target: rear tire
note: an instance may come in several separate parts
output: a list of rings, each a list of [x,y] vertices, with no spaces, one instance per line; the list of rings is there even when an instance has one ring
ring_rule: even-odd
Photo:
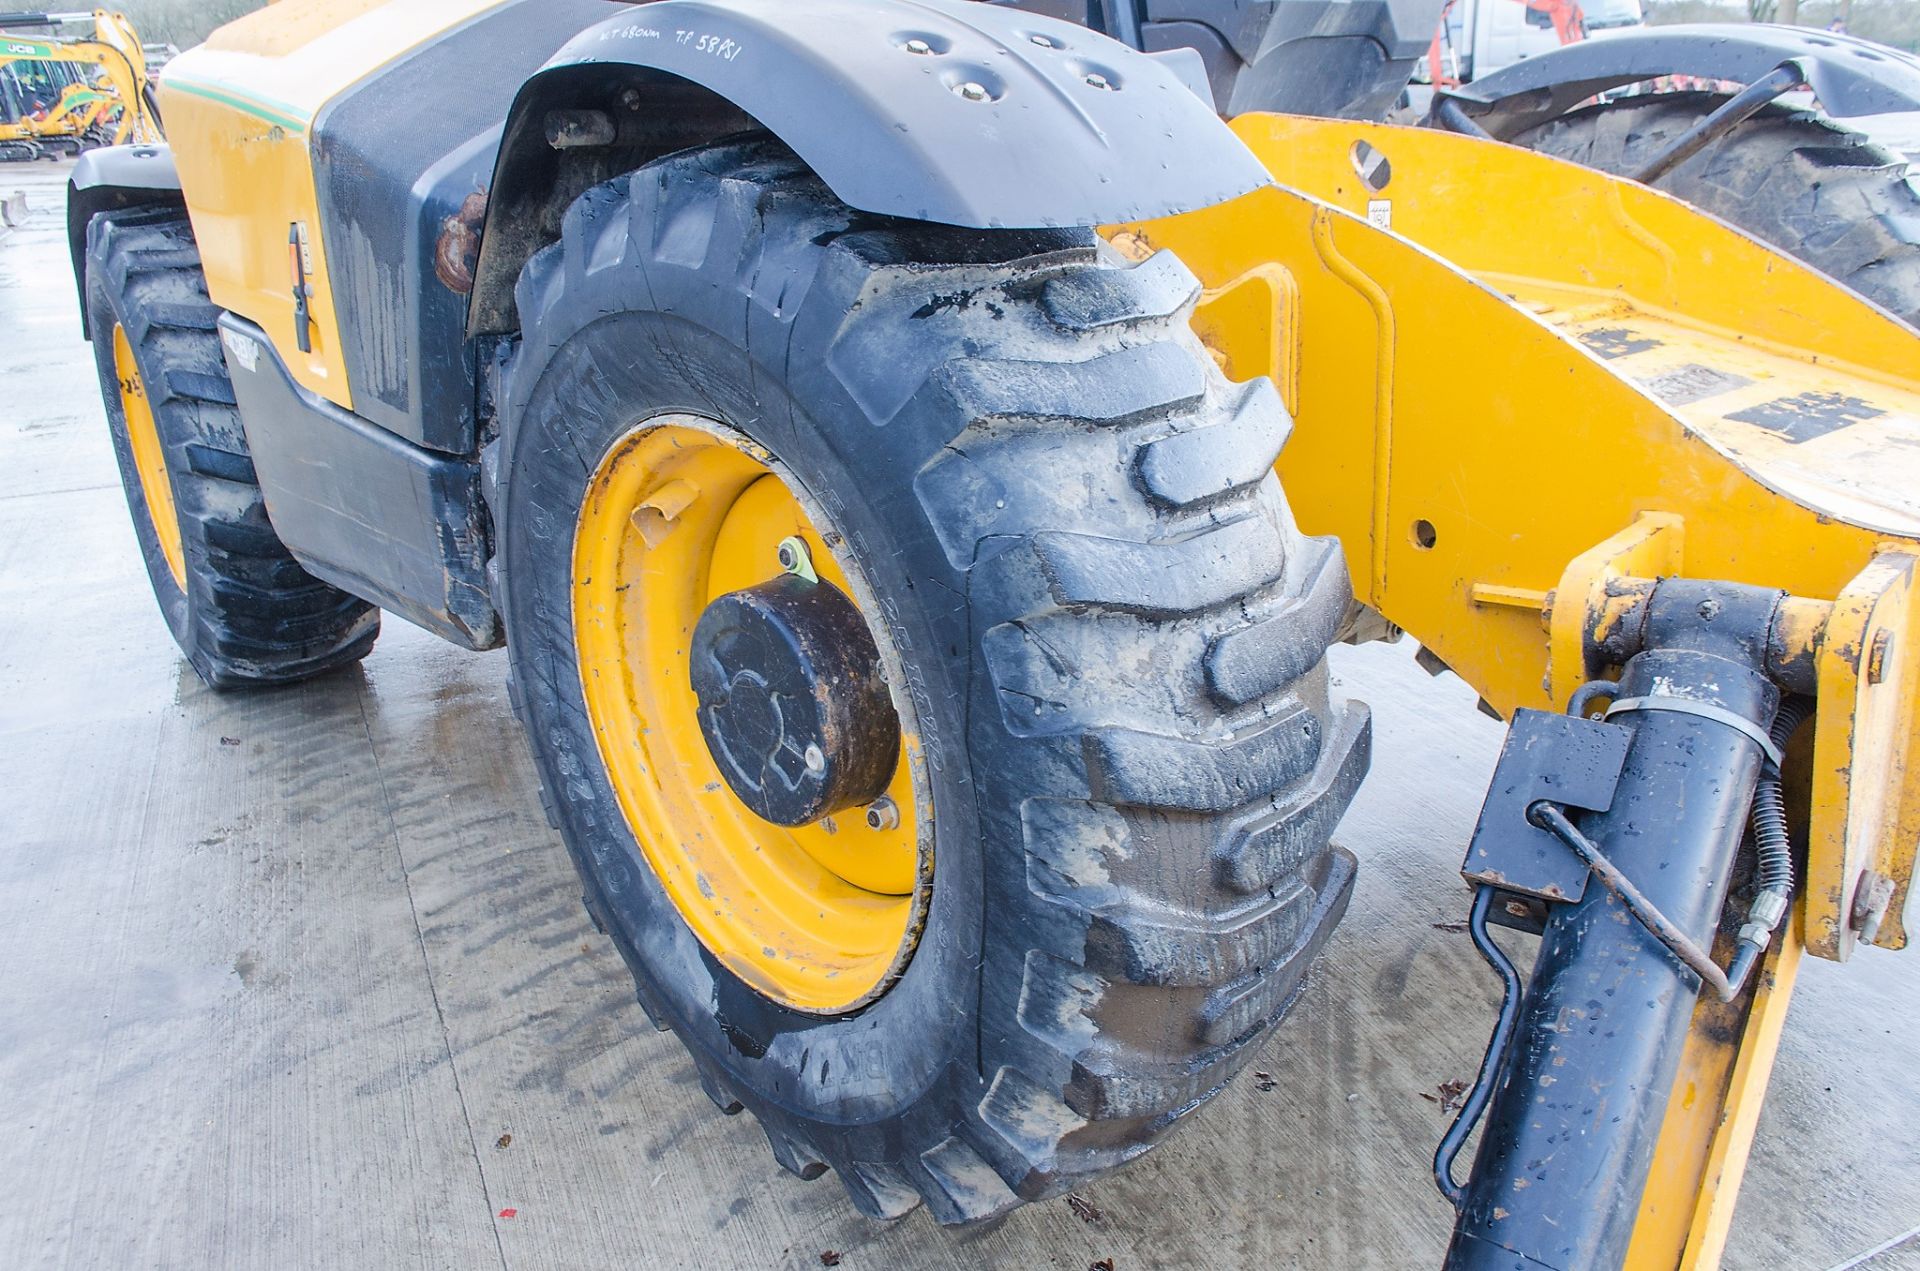
[[[162,615],[191,665],[210,687],[221,688],[295,681],[359,660],[368,654],[378,633],[379,613],[373,606],[307,574],[282,545],[268,519],[234,400],[190,225],[181,210],[162,209],[102,214],[88,226],[87,306],[102,397],[134,527]],[[139,381],[132,390],[145,399],[159,456],[145,479],[137,461],[115,353],[117,333],[122,331]],[[144,479],[165,483],[155,490],[151,507]]]
[[[1087,231],[975,232],[852,213],[778,143],[749,139],[683,152],[587,192],[566,214],[561,241],[529,261],[516,292],[524,339],[509,373],[499,523],[515,704],[526,724],[548,807],[583,873],[590,912],[628,960],[647,1014],[682,1038],[715,1105],[757,1115],[782,1166],[806,1179],[833,1168],[864,1214],[893,1219],[924,1202],[941,1223],[973,1222],[1068,1188],[1145,1150],[1238,1071],[1299,995],[1305,973],[1347,902],[1355,863],[1327,839],[1367,767],[1366,709],[1330,703],[1323,658],[1351,603],[1338,543],[1298,534],[1271,469],[1289,424],[1270,383],[1226,383],[1186,326],[1199,284],[1170,254],[1130,268]],[[839,1015],[801,1013],[754,991],[698,941],[644,856],[611,785],[582,697],[571,588],[575,526],[595,473],[643,420],[670,415],[712,418],[757,444],[829,515],[885,617],[876,633],[906,667],[888,685],[927,756],[935,841],[930,904],[913,958],[876,999]]]
[[[1920,326],[1920,196],[1908,182],[1906,160],[1817,112],[1773,103],[1656,181],[1655,187],[1714,215],[1814,267],[1912,325]],[[1582,109],[1508,139],[1516,144],[1614,174],[1636,171],[1728,99],[1709,93],[1664,93],[1623,98]]]

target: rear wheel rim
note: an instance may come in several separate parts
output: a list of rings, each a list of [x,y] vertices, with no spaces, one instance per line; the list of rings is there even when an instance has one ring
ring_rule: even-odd
[[[149,520],[166,565],[176,585],[184,591],[186,584],[184,545],[163,450],[148,395],[123,325],[116,324],[114,331],[114,362],[119,396],[130,449]]]
[[[704,738],[688,671],[693,630],[712,599],[780,577],[779,544],[798,537],[806,546],[818,578],[847,594],[864,616],[879,612],[866,578],[840,548],[844,541],[795,479],[769,453],[714,421],[676,414],[649,420],[614,443],[590,479],[575,531],[572,590],[575,649],[585,702],[607,778],[645,859],[683,920],[712,955],[754,990],[792,1009],[817,1014],[842,1014],[876,1000],[902,974],[924,921],[932,885],[932,811],[911,703],[891,692],[900,721],[900,753],[875,824],[856,806],[793,829],[763,820],[729,787]],[[867,619],[889,685],[907,682],[888,634]]]

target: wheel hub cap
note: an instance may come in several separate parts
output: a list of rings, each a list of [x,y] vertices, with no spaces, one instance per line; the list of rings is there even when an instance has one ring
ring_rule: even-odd
[[[729,787],[755,814],[777,825],[798,826],[879,799],[891,781],[900,746],[898,719],[878,669],[878,652],[863,620],[852,602],[833,585],[790,576],[718,597],[704,611],[692,637],[690,679],[700,705],[699,724],[710,752]]]
[[[833,1016],[872,1002],[902,975],[928,915],[934,875],[934,809],[911,696],[891,692],[907,675],[887,627],[861,616],[880,612],[871,588],[840,533],[769,454],[715,421],[680,415],[653,417],[613,444],[589,479],[576,526],[571,580],[574,652],[599,760],[641,857],[678,915],[711,954],[752,988],[792,1009]]]

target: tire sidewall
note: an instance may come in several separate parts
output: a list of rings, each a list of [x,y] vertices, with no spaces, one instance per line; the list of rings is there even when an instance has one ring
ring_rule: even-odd
[[[120,392],[113,344],[115,327],[128,324],[131,317],[120,312],[116,294],[107,283],[108,264],[96,256],[90,263],[87,292],[88,322],[110,439],[138,545],[162,616],[174,638],[184,647],[191,647],[192,595],[196,572],[191,536],[183,536],[182,548],[186,583],[184,590],[175,580],[160,543],[133,452]],[[181,506],[183,492],[172,476],[186,461],[183,440],[173,435],[170,415],[153,396],[159,368],[150,366],[129,325],[129,346],[146,390],[176,507]]]
[[[964,758],[967,649],[938,646],[938,632],[954,630],[953,606],[926,598],[959,594],[914,581],[952,574],[926,526],[907,478],[919,466],[874,453],[893,439],[859,438],[869,451],[858,459],[817,420],[852,403],[802,400],[776,369],[756,364],[734,343],[697,324],[658,312],[626,310],[580,328],[545,355],[510,440],[502,532],[510,652],[538,762],[568,842],[614,936],[667,1021],[696,1052],[704,1052],[762,1101],[814,1120],[870,1122],[897,1117],[936,1088],[949,1068],[976,1072],[975,1009],[981,930],[981,845]],[[884,612],[886,633],[906,664],[935,811],[935,880],[924,930],[904,973],[879,999],[849,1016],[825,1017],[787,1010],[749,989],[703,949],[648,866],[608,782],[584,705],[573,638],[571,590],[574,529],[590,478],[613,445],[647,418],[683,413],[716,420],[766,448],[831,519]]]

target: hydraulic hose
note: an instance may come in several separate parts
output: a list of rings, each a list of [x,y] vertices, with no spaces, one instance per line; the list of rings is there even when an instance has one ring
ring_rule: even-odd
[[[1757,855],[1755,879],[1757,894],[1739,936],[1738,948],[1729,966],[1727,978],[1736,991],[1743,985],[1771,942],[1772,935],[1789,908],[1795,880],[1792,854],[1784,803],[1781,772],[1771,767],[1764,770],[1756,786],[1749,820]],[[1813,710],[1812,699],[1797,696],[1783,702],[1768,733],[1776,748],[1782,749]]]

